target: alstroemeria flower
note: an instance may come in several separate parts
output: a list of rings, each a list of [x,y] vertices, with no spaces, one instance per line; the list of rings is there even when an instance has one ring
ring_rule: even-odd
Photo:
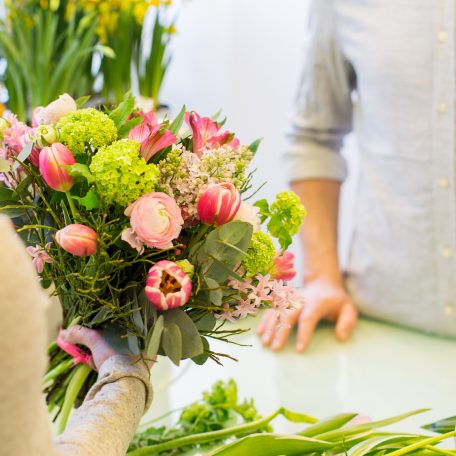
[[[189,301],[192,290],[192,283],[190,277],[172,261],[164,260],[155,264],[149,271],[146,282],[145,293],[147,298],[154,306],[160,310],[166,310],[181,307]]]
[[[295,257],[293,253],[289,251],[285,251],[281,256],[279,252],[273,260],[274,264],[271,272],[272,278],[279,280],[283,280],[287,282],[291,281],[296,275],[296,271],[294,263],[295,261]]]
[[[131,130],[129,134],[129,139],[137,141],[141,144],[140,152],[142,156],[147,162],[158,152],[172,145],[176,140],[176,138],[170,130],[166,129],[164,125],[160,124],[156,121],[156,116],[154,112],[145,113],[142,123]]]
[[[220,131],[221,127],[215,122],[211,118],[199,116],[195,111],[191,113],[186,113],[185,120],[186,122],[192,130],[193,138],[193,152],[200,156],[202,155],[202,150],[207,147],[219,147],[228,144],[234,147],[238,147],[240,144],[239,140],[235,138],[233,133],[226,131]]]
[[[47,251],[51,248],[52,243],[47,243],[44,247],[37,245],[35,247],[31,246],[27,247],[26,250],[30,255],[33,259],[33,263],[39,275],[43,272],[45,263],[52,264],[52,260]]]

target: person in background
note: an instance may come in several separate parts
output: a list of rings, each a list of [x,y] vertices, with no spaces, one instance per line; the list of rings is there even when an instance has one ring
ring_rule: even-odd
[[[94,364],[99,373],[98,381],[89,392],[83,404],[73,413],[66,431],[54,440],[51,436],[51,429],[43,396],[41,392],[43,375],[47,364],[46,347],[47,343],[46,309],[49,304],[48,298],[42,290],[30,260],[10,221],[4,217],[0,217],[0,350],[2,370],[0,380],[0,428],[1,454],[20,456],[124,456],[141,417],[147,409],[152,399],[148,367],[143,363],[134,363],[130,357],[118,354],[110,348],[99,332],[76,326],[63,332],[64,341],[73,344],[83,344],[91,350]]]
[[[305,351],[320,320],[335,321],[335,334],[340,341],[347,340],[355,328],[358,310],[368,316],[438,335],[456,337],[456,249],[455,86],[456,6],[454,0],[427,0],[390,2],[343,0],[313,0],[311,10],[305,65],[297,102],[297,110],[292,129],[292,145],[288,153],[293,190],[299,194],[309,213],[302,232],[304,251],[304,296],[307,304],[291,313],[288,325],[280,325],[269,311],[264,317],[257,330],[264,344],[278,350],[285,345],[293,326],[297,325],[297,351]],[[339,265],[337,230],[340,187],[346,175],[346,165],[340,154],[344,136],[354,130],[360,158],[360,170],[355,205],[353,229],[346,270],[344,275]]]

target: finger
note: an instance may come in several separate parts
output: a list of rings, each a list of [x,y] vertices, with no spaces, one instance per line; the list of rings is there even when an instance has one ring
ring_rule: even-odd
[[[282,322],[278,324],[271,348],[275,351],[278,351],[283,349],[289,337],[292,330],[293,326],[292,322],[288,320],[287,322]]]
[[[267,310],[263,315],[257,328],[257,334],[258,336],[262,336],[266,329],[269,325],[269,321],[271,318],[272,313],[271,310]]]
[[[277,314],[273,311],[269,311],[270,313],[268,317],[267,323],[264,329],[264,331],[261,337],[261,340],[264,346],[269,346],[271,343],[274,337],[278,318],[277,319]]]
[[[356,326],[358,316],[358,312],[355,306],[351,301],[347,301],[341,308],[337,321],[335,331],[336,336],[339,341],[343,342],[347,341],[353,332]]]
[[[307,348],[315,331],[317,325],[321,318],[316,308],[307,308],[309,309],[304,309],[302,313],[298,322],[298,327],[296,349],[299,352],[304,352]]]
[[[92,330],[82,326],[76,325],[66,330],[62,331],[61,335],[66,342],[73,344],[78,344],[83,345],[87,347],[93,352],[93,349],[102,337],[98,331]]]

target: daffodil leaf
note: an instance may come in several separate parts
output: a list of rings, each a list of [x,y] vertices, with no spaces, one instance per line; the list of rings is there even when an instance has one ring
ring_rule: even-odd
[[[186,110],[186,106],[184,105],[181,110],[177,116],[171,124],[169,128],[171,132],[175,135],[177,135],[182,126],[185,116]]]

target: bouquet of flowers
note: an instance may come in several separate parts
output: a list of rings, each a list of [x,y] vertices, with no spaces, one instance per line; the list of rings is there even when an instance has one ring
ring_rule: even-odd
[[[63,311],[63,328],[76,324],[103,330],[105,336],[117,351],[146,357],[167,356],[176,364],[189,358],[200,365],[209,359],[219,362],[224,355],[210,349],[210,339],[227,339],[242,331],[224,324],[257,313],[262,306],[275,309],[280,319],[292,308],[301,304],[301,296],[287,283],[294,275],[293,255],[286,250],[303,221],[305,210],[294,192],[281,192],[272,204],[262,199],[253,205],[246,202],[255,194],[248,168],[260,141],[243,147],[233,133],[223,130],[221,122],[182,109],[174,120],[158,120],[155,114],[138,112],[130,95],[114,110],[82,108],[86,99],[75,101],[67,94],[45,107],[37,108],[31,128],[8,113],[0,121],[2,143],[0,163],[0,212],[12,217],[18,233],[24,240],[44,287],[59,298]],[[90,354],[59,339],[49,347],[50,365],[44,380],[49,408],[59,420],[59,430],[63,430],[70,412],[96,380],[96,373],[90,369]]]

